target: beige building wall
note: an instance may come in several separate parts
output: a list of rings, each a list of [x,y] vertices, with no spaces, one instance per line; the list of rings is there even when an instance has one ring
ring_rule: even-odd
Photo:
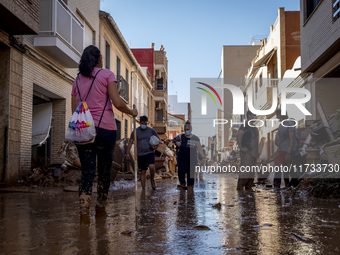
[[[252,61],[252,68],[249,69],[247,75],[247,88],[252,86],[252,91],[254,107],[259,110],[266,110],[272,107],[273,92],[272,87],[277,85],[279,94],[279,89],[284,82],[286,87],[290,83],[298,76],[300,72],[294,73],[295,77],[289,77],[289,82],[282,79],[287,77],[286,71],[292,69],[297,59],[300,59],[300,42],[299,11],[285,11],[284,8],[278,8],[278,16],[274,24],[270,28],[270,33],[267,38],[262,41],[261,47],[257,52],[256,56]],[[265,116],[257,116],[264,122],[264,126],[259,128],[259,134],[260,140],[265,138],[263,150],[259,158],[265,159],[272,155],[275,150],[274,140],[279,124],[277,121],[273,122],[276,117],[275,113]],[[269,55],[271,52],[273,53],[263,65],[257,71],[253,71],[256,65]],[[278,104],[280,103],[278,99]]]
[[[247,72],[251,65],[251,62],[260,46],[256,45],[245,46],[223,46],[222,53],[222,75],[224,84],[231,84],[239,86],[245,86],[245,76]],[[233,102],[232,95],[230,91],[226,89],[222,89],[222,97],[223,107],[222,118],[228,120],[227,124],[223,125],[222,139],[223,141],[222,148],[229,146],[230,128],[230,121],[228,121],[232,118]]]
[[[330,0],[324,0],[320,2],[311,15],[307,19],[307,0],[300,0],[301,13],[300,15],[301,37],[301,67],[304,75],[306,86],[311,92],[312,98],[307,105],[307,109],[312,113],[312,116],[307,116],[307,120],[313,121],[321,119],[317,109],[317,104],[319,100],[327,117],[335,113],[340,107],[338,96],[340,92],[340,88],[338,80],[340,77],[340,17],[333,17],[333,13],[337,10],[333,6],[334,1]],[[319,80],[322,78],[331,78],[331,80]]]
[[[151,111],[150,107],[153,103],[153,99],[151,91],[152,87],[150,82],[147,78],[146,70],[140,67],[127,44],[117,25],[109,14],[101,11],[101,24],[100,47],[104,61],[104,66],[109,66],[105,61],[110,62],[110,70],[114,72],[117,77],[117,58],[120,58],[120,66],[121,74],[120,74],[129,85],[129,95],[127,100],[121,97],[128,107],[132,109],[134,104],[139,113],[137,120],[139,123],[139,116],[144,115],[148,115],[150,120]],[[117,134],[120,138],[129,137],[132,131],[133,125],[133,118],[129,115],[123,113],[119,111],[113,106],[116,120],[120,122],[121,128],[120,134]],[[107,45],[109,45],[110,53],[107,54]],[[111,56],[107,59],[108,54]]]
[[[0,81],[1,79],[0,107],[0,183],[8,185],[17,183],[20,167],[20,149],[22,98],[21,90],[22,92],[23,56],[24,48],[22,44],[22,35],[31,34],[37,34],[39,30],[39,8],[40,0],[24,1],[16,1],[0,0],[1,9],[0,15],[8,17],[3,21],[0,31]],[[16,35],[15,37],[10,35]]]

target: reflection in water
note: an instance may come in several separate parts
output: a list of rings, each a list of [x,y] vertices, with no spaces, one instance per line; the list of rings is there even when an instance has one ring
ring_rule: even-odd
[[[135,209],[135,194],[133,186],[120,190],[112,190],[109,196],[109,202],[106,209],[107,213],[94,210],[95,198],[91,208],[90,216],[81,218],[78,213],[77,193],[66,193],[56,189],[41,189],[40,193],[29,194],[19,193],[0,193],[0,254],[126,254],[130,253],[145,254],[258,254],[339,254],[340,242],[339,201],[331,201],[308,199],[297,196],[292,199],[291,194],[272,190],[259,186],[251,192],[245,191],[237,192],[235,175],[228,178],[219,174],[206,175],[204,180],[196,183],[194,193],[176,190],[176,181],[159,181],[157,190],[148,190],[144,193],[137,192],[139,228],[136,232]],[[198,225],[208,226],[211,230],[197,230],[193,228]],[[222,205],[221,210],[211,207],[219,201]]]

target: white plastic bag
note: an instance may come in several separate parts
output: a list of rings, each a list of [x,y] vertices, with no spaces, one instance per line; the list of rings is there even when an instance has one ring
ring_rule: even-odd
[[[71,117],[66,133],[66,139],[75,143],[76,144],[82,144],[93,143],[96,135],[96,131],[94,122],[91,114],[86,103],[87,102],[81,102]]]
[[[149,142],[151,146],[155,146],[159,145],[160,140],[155,135],[151,136],[150,140],[149,141]]]

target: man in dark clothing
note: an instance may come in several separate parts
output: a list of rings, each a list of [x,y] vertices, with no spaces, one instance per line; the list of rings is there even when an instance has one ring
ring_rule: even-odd
[[[137,149],[138,167],[141,172],[141,181],[142,189],[145,190],[146,174],[148,166],[150,170],[150,178],[152,189],[156,188],[154,179],[155,171],[155,155],[154,151],[158,146],[151,146],[149,142],[152,135],[156,136],[160,139],[157,133],[153,128],[147,127],[148,118],[145,116],[140,116],[140,127],[136,128],[137,136]],[[134,130],[131,134],[129,141],[128,146],[126,153],[126,159],[129,160],[130,158],[130,150],[134,141]]]
[[[198,137],[192,134],[192,126],[188,120],[184,126],[184,134],[181,134],[174,138],[173,141],[177,147],[177,155],[178,175],[180,184],[177,188],[180,190],[184,190],[193,191],[194,181],[195,167],[198,166],[198,152],[202,158],[205,162],[206,157],[204,153]],[[185,176],[187,174],[187,181],[186,183]]]
[[[241,162],[241,166],[256,166],[256,162],[258,157],[258,141],[259,137],[258,128],[251,126],[249,126],[248,121],[255,120],[250,122],[251,125],[253,125],[257,116],[252,113],[253,112],[247,111],[247,118],[246,125],[241,125],[238,132],[237,137],[237,142],[240,150]],[[237,190],[249,189],[253,186],[254,178],[254,173],[248,172],[241,172],[240,170],[237,187]]]
[[[297,152],[297,143],[296,132],[295,127],[293,121],[288,120],[289,119],[287,115],[281,115],[281,109],[277,109],[276,114],[277,118],[281,121],[278,131],[275,138],[275,143],[278,148],[278,153],[275,160],[275,166],[289,166],[294,164],[294,156]],[[281,172],[275,173],[274,184],[274,188],[279,188],[281,183]],[[289,179],[289,172],[283,172],[285,184],[286,188],[290,186]],[[291,177],[295,180],[299,176],[293,171],[290,173]],[[283,124],[282,123],[283,120],[287,120]]]

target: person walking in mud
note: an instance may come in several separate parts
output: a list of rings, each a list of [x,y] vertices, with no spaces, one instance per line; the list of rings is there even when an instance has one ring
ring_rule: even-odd
[[[241,166],[255,166],[257,161],[258,156],[258,145],[259,135],[257,127],[253,127],[256,119],[256,115],[252,113],[252,112],[248,110],[246,116],[247,114],[247,120],[244,125],[240,126],[237,136],[237,141],[240,151],[241,162]],[[249,190],[252,188],[254,180],[254,173],[248,172],[240,172],[237,185],[237,190],[242,190],[244,189]],[[248,123],[249,120],[249,125]]]
[[[98,181],[96,209],[104,209],[107,199],[110,182],[111,167],[113,150],[116,139],[116,132],[117,128],[113,111],[112,104],[119,110],[124,113],[134,116],[138,115],[137,110],[128,108],[119,96],[117,88],[117,80],[113,72],[106,69],[102,69],[103,63],[101,52],[97,47],[90,45],[84,49],[79,66],[79,73],[73,84],[72,91],[72,112],[74,112],[81,101],[85,99],[95,124],[97,134],[93,143],[90,143],[82,145],[76,144],[81,164],[82,175],[79,187],[80,211],[81,214],[89,214],[93,182],[95,175],[97,165],[98,173]]]
[[[206,157],[204,153],[198,137],[192,134],[192,127],[189,121],[187,121],[184,126],[184,134],[181,134],[174,138],[173,141],[177,147],[177,154],[178,176],[180,184],[176,187],[180,190],[187,190],[192,191],[194,184],[194,179],[195,167],[198,166],[198,157],[197,153],[199,153],[203,161],[205,161]],[[187,181],[186,183],[185,176],[187,174]]]
[[[140,176],[141,180],[142,189],[145,190],[146,176],[146,172],[149,167],[150,173],[150,180],[153,191],[156,189],[154,178],[155,174],[155,150],[159,146],[150,146],[150,138],[155,135],[160,141],[160,139],[157,133],[154,129],[147,126],[148,122],[148,116],[140,116],[140,127],[136,128],[137,136],[137,157],[138,167],[141,174]],[[128,146],[126,153],[126,159],[130,161],[130,150],[134,141],[134,130],[131,134],[129,141]]]
[[[276,155],[275,164],[277,166],[289,166],[294,164],[294,156],[297,152],[297,143],[296,130],[293,121],[289,120],[288,115],[281,115],[281,108],[275,111],[277,117],[281,123],[279,126],[278,131],[275,138],[275,144],[278,148],[277,157]],[[285,183],[285,187],[290,187],[289,174],[291,174],[292,180],[294,183],[295,179],[293,178],[298,178],[298,176],[294,175],[294,171],[290,172],[292,173],[287,172],[283,172],[284,181]],[[274,182],[274,188],[280,188],[281,180],[281,172],[277,172],[279,173],[275,173]],[[282,123],[285,125],[281,125],[283,120],[287,120]]]

